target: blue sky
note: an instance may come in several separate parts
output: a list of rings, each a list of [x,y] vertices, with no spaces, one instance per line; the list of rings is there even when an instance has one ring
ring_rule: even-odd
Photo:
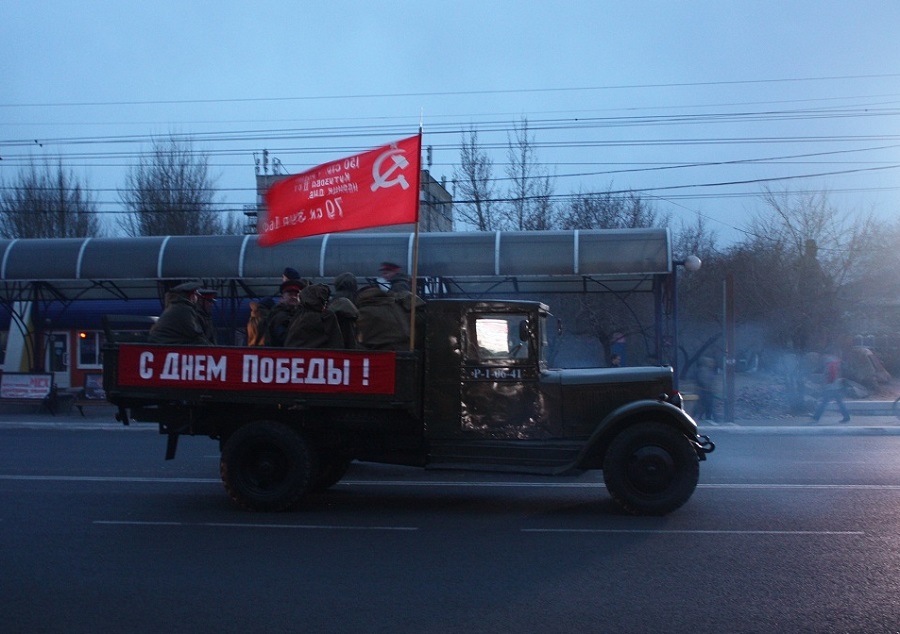
[[[170,1],[138,2],[0,0],[0,179],[8,183],[26,160],[61,157],[92,189],[108,215],[121,208],[116,191],[154,135],[190,134],[196,147],[207,152],[225,207],[238,210],[254,201],[254,162],[265,148],[291,172],[405,137],[424,124],[424,145],[433,147],[432,175],[452,179],[462,132],[473,127],[493,157],[495,177],[504,177],[505,148],[512,126],[528,118],[540,160],[554,180],[556,194],[633,188],[676,221],[693,222],[700,214],[725,241],[738,238],[751,217],[762,208],[759,195],[762,186],[795,191],[829,191],[829,201],[842,210],[875,212],[894,219],[900,207],[900,2],[822,0],[654,2],[407,1],[302,3],[273,0],[267,3]]]

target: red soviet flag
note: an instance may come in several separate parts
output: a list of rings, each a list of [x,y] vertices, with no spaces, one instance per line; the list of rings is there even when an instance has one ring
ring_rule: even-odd
[[[357,155],[321,165],[303,173],[290,176],[273,184],[266,193],[267,214],[259,226],[259,245],[269,246],[301,237],[387,225],[418,222],[421,134]]]

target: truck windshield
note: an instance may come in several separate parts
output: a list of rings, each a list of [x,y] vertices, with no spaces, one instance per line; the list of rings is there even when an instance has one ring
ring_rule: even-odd
[[[526,315],[486,314],[477,317],[475,323],[475,329],[479,359],[527,359],[530,353],[527,339],[522,339],[523,323],[528,324]]]

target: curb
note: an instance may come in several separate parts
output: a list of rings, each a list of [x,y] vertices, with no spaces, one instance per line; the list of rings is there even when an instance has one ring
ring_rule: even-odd
[[[17,429],[49,429],[71,431],[151,431],[155,433],[159,433],[156,423],[139,423],[127,425],[114,421],[106,422],[86,420],[64,420],[32,419],[30,420],[0,420],[0,429],[8,430]]]
[[[853,436],[900,436],[900,426],[854,425],[810,425],[806,426],[788,425],[754,425],[724,424],[710,427],[706,426],[700,427],[699,433],[709,435],[713,440],[721,434],[750,435],[830,435]]]

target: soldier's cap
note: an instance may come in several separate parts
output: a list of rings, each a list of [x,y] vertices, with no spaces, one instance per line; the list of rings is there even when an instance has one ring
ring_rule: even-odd
[[[391,262],[381,262],[380,271],[397,271],[401,268],[398,264]]]
[[[293,290],[299,292],[303,287],[301,280],[297,279],[289,279],[280,284],[280,293],[283,293],[289,290]]]
[[[300,276],[299,272],[295,269],[291,267],[286,267],[283,271],[283,276],[288,280],[299,280]]]
[[[191,293],[199,290],[202,286],[201,282],[193,281],[189,281],[180,284],[172,288],[173,291],[181,293]]]

